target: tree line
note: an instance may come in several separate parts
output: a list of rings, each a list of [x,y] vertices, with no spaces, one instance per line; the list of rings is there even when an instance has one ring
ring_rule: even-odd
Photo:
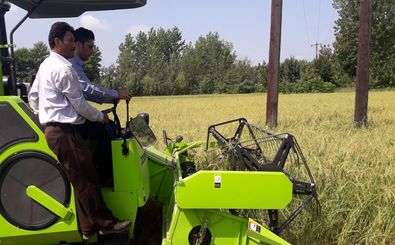
[[[187,43],[182,37],[182,32],[176,27],[166,30],[162,28],[152,29],[146,33],[141,32],[135,36],[127,34],[124,40],[119,46],[119,53],[115,63],[107,67],[101,66],[101,51],[96,45],[94,54],[85,66],[88,77],[101,85],[113,88],[126,88],[132,90],[135,95],[169,95],[192,94],[231,93],[245,93],[264,92],[267,84],[267,63],[263,61],[255,66],[247,59],[238,59],[231,43],[221,39],[218,33],[212,32],[198,38],[195,43]],[[280,63],[280,93],[331,92],[340,87],[349,87],[354,85],[356,70],[356,61],[358,41],[359,0],[334,0],[333,5],[339,14],[339,18],[336,22],[335,31],[336,39],[332,49],[329,45],[322,45],[317,58],[311,61],[297,59],[291,56]],[[395,87],[395,39],[393,35],[395,31],[395,2],[382,0],[373,0],[373,25],[371,38],[372,46],[370,55],[371,71],[371,88]],[[38,42],[30,49],[17,49],[15,53],[19,81],[29,81],[42,61],[49,52],[47,46],[42,42]]]
[[[221,39],[218,33],[211,32],[204,36],[200,36],[195,43],[186,43],[182,38],[179,28],[175,27],[167,30],[160,28],[156,30],[152,29],[147,33],[140,32],[137,36],[126,35],[125,40],[119,45],[119,54],[115,65],[103,69],[100,78],[101,84],[105,86],[114,87],[122,86],[132,90],[136,95],[166,95],[189,94],[234,93],[245,93],[264,92],[267,84],[267,74],[268,68],[267,63],[263,61],[257,65],[252,65],[248,59],[238,59],[231,43]],[[293,57],[284,60],[281,65],[281,77],[280,90],[285,93],[302,92],[332,92],[337,87],[333,82],[333,77],[331,65],[333,55],[331,49],[326,46],[321,49],[319,58],[313,61],[298,60]]]

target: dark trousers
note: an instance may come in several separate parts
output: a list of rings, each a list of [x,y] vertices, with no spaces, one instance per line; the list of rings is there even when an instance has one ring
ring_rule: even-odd
[[[107,185],[111,182],[113,175],[112,162],[111,137],[106,127],[108,125],[100,122],[93,122],[87,121],[81,125],[81,133],[84,138],[90,141],[93,152],[93,161],[95,164],[100,181],[102,185]]]
[[[59,161],[64,167],[66,175],[74,187],[78,217],[81,229],[83,233],[91,233],[103,228],[110,228],[113,224],[115,220],[110,210],[106,207],[100,190],[97,173],[92,160],[92,156],[86,140],[80,134],[81,126],[68,124],[54,123],[48,123],[45,129],[45,134],[48,145],[57,156]]]

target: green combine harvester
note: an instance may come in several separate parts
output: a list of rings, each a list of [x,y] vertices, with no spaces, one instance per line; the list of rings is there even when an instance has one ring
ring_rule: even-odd
[[[88,243],[107,244],[126,244],[203,245],[214,244],[218,245],[287,244],[279,235],[312,200],[319,206],[315,182],[295,138],[289,134],[275,134],[250,124],[246,119],[242,118],[209,126],[207,141],[185,143],[180,135],[172,141],[164,131],[165,151],[159,151],[153,147],[156,138],[149,126],[149,116],[144,112],[131,119],[127,116],[126,128],[121,128],[119,120],[115,120],[118,133],[112,144],[114,182],[112,187],[101,187],[106,204],[117,218],[131,220],[132,224],[128,233],[114,236],[94,236]],[[2,0],[0,6],[3,13],[0,17],[1,39],[1,65],[0,104],[0,131],[0,244],[62,244],[83,243],[79,230],[73,188],[65,176],[61,165],[47,145],[41,125],[26,103],[26,85],[16,83],[15,65],[13,60],[12,34],[26,18],[76,17],[87,11],[135,8],[145,6],[145,0],[91,0],[87,1],[67,0],[11,0],[10,2],[26,10],[27,14],[11,33],[11,43],[7,45],[3,9],[10,5]],[[193,152],[200,148],[208,154],[214,153],[215,157],[206,159],[224,170],[196,170]],[[268,223],[264,225],[246,216],[249,210],[266,210]],[[287,218],[279,213],[294,200],[300,200]],[[232,135],[226,137],[226,127],[234,127]],[[111,110],[117,119],[116,103]],[[7,54],[10,48],[11,57]]]

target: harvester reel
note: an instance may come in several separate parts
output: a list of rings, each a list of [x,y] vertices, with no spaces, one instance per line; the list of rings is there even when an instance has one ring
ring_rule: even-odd
[[[293,195],[305,196],[301,205],[297,207],[285,221],[280,225],[278,221],[278,210],[268,210],[269,218],[269,227],[274,233],[278,234],[288,226],[300,213],[304,209],[314,200],[317,206],[317,213],[320,213],[320,205],[317,195],[316,184],[301,150],[295,138],[290,134],[277,134],[255,126],[248,123],[245,118],[241,118],[213,125],[208,128],[206,151],[208,148],[210,137],[214,137],[221,149],[221,153],[227,160],[233,170],[263,171],[276,172],[283,172],[289,178],[293,185]],[[226,137],[224,133],[218,129],[226,125],[228,126],[237,124],[236,132],[230,137]],[[304,167],[304,175],[302,181],[293,175],[287,168],[296,168]],[[239,210],[229,210],[233,214],[238,214]]]

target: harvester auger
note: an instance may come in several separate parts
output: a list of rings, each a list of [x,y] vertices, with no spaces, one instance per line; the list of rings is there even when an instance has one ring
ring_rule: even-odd
[[[115,138],[112,142],[113,168],[113,185],[101,187],[105,202],[117,218],[132,220],[129,232],[115,236],[93,236],[88,243],[107,244],[149,244],[178,245],[289,244],[278,235],[302,210],[311,200],[316,199],[316,186],[298,145],[290,134],[276,135],[248,124],[245,118],[210,126],[207,141],[184,143],[181,136],[172,141],[164,132],[166,148],[164,152],[159,151],[153,146],[156,138],[149,126],[149,115],[144,113],[130,119],[127,108],[127,124],[122,129],[119,120],[115,120]],[[79,229],[73,188],[64,173],[62,165],[47,145],[42,126],[24,101],[28,89],[22,83],[16,84],[15,62],[8,54],[8,48],[13,53],[12,35],[26,18],[76,17],[87,11],[133,8],[145,5],[145,0],[119,0],[115,1],[97,0],[84,1],[70,0],[9,0],[28,11],[25,17],[11,32],[11,44],[4,43],[5,36],[4,16],[0,16],[1,62],[4,68],[4,80],[1,71],[0,98],[0,131],[0,244],[63,244],[82,243],[82,238]],[[220,165],[225,162],[229,166],[221,170],[198,170],[195,164],[192,152],[206,147],[207,153],[219,152],[218,158],[209,160],[214,164]],[[279,210],[286,208],[295,194],[307,197],[302,204],[280,225]],[[269,210],[269,228],[243,214],[242,210]],[[219,128],[232,122],[238,123],[236,133],[231,137],[225,137]],[[307,176],[297,176],[294,167],[299,163],[306,168]],[[9,4],[0,0],[0,12],[9,8]],[[114,119],[118,119],[114,105]],[[213,135],[216,141],[209,142]]]

